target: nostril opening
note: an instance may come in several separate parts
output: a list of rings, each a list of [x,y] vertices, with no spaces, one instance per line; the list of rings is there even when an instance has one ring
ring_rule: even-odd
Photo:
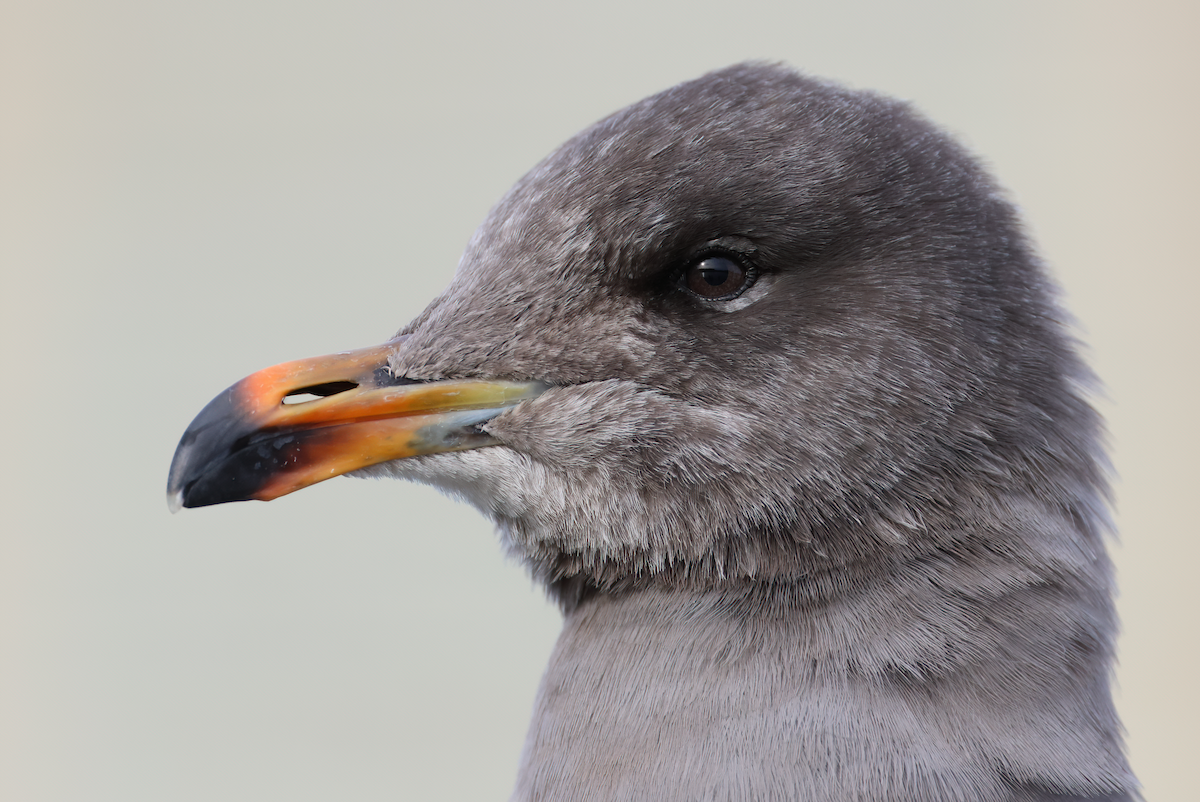
[[[296,389],[288,393],[283,400],[284,405],[292,405],[305,403],[351,390],[357,387],[357,383],[349,381],[335,381]]]

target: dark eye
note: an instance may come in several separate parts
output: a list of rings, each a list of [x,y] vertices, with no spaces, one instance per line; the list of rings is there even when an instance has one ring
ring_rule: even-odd
[[[698,297],[709,300],[727,300],[735,298],[751,286],[754,282],[756,276],[755,271],[746,269],[730,258],[718,255],[712,255],[703,258],[689,266],[680,277],[680,284]]]

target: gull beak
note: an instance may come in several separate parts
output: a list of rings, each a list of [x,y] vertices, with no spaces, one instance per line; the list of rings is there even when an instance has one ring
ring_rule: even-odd
[[[271,500],[332,477],[388,460],[496,445],[497,441],[479,428],[481,424],[545,390],[547,385],[537,382],[462,380],[423,382],[392,376],[387,360],[402,341],[398,338],[380,346],[280,364],[250,375],[214,398],[190,424],[177,447],[169,473],[167,496],[171,511],[234,501]]]

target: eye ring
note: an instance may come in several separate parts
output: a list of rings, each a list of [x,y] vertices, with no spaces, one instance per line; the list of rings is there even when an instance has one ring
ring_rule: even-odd
[[[723,252],[704,254],[693,260],[680,272],[676,280],[676,286],[696,298],[705,301],[725,301],[732,300],[740,296],[754,284],[758,277],[758,270]]]

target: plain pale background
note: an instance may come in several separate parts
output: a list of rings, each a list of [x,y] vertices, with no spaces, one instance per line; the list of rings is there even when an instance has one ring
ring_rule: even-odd
[[[280,361],[382,342],[445,285],[472,230],[512,181],[573,132],[643,96],[744,58],[782,60],[810,73],[909,99],[982,156],[1021,205],[1105,382],[1117,483],[1122,634],[1118,694],[1134,763],[1151,802],[1195,799],[1197,614],[1200,610],[1196,502],[1198,126],[1197,5],[1193,3],[1039,2],[716,3],[671,2],[415,4],[345,1],[70,2],[6,0],[0,16],[0,231],[4,446],[0,548],[0,800],[25,801],[503,799],[511,787],[534,692],[559,619],[473,511],[418,486],[339,479],[280,500],[168,514],[163,497],[167,466],[179,435],[206,401],[244,374]]]

